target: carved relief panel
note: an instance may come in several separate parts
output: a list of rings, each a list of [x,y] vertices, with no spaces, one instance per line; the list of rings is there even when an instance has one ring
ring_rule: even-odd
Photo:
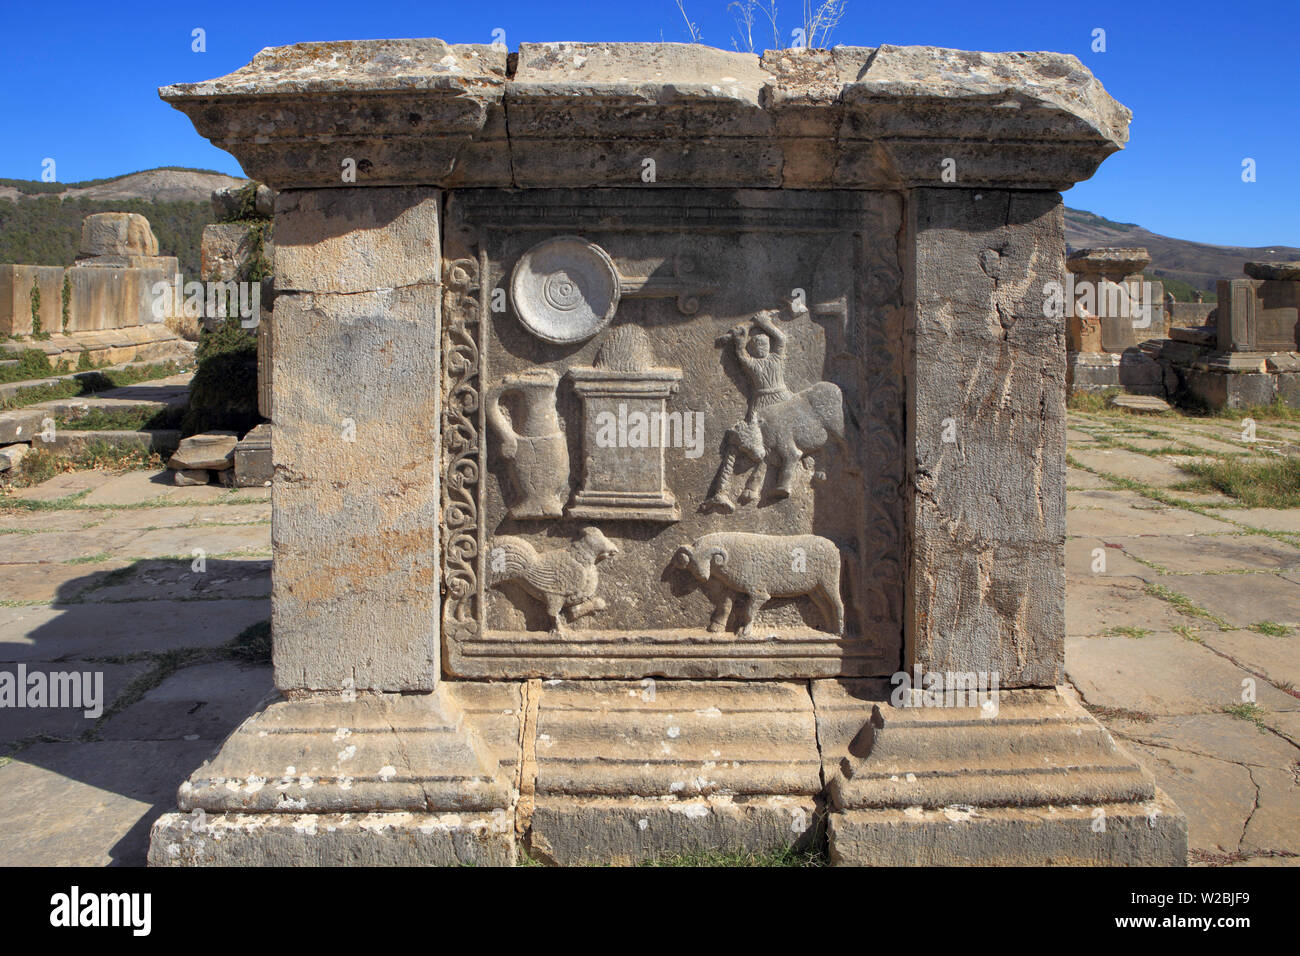
[[[443,646],[447,673],[467,677],[793,677],[891,674],[901,662],[904,583],[902,293],[897,248],[901,203],[895,195],[866,193],[624,189],[531,191],[473,190],[451,194],[444,237],[444,565]]]

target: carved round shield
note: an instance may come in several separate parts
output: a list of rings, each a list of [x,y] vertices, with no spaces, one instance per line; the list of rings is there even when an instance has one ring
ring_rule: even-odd
[[[575,236],[562,236],[546,240],[530,248],[516,264],[511,277],[511,294],[516,313],[526,328],[536,336],[548,342],[563,344],[583,341],[596,334],[613,319],[619,300],[619,277],[612,258],[597,245]]]

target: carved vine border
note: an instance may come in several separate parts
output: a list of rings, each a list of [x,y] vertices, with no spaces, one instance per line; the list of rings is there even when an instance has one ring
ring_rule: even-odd
[[[444,466],[442,503],[444,534],[443,573],[443,629],[451,637],[467,637],[478,630],[478,608],[481,598],[477,564],[482,546],[480,480],[482,469],[482,451],[481,338],[486,321],[487,300],[482,279],[487,273],[486,251],[480,245],[479,260],[464,258],[445,263],[442,314],[444,321],[442,347],[444,403],[441,422]]]

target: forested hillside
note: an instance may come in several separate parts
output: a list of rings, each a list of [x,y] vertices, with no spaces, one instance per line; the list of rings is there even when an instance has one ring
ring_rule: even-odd
[[[213,221],[211,205],[205,201],[175,201],[153,202],[136,199],[108,201],[41,196],[16,202],[0,202],[0,263],[18,263],[42,265],[71,265],[77,255],[83,217],[100,212],[135,212],[148,218],[158,239],[160,254],[177,256],[182,273],[187,277],[198,277],[201,238],[204,225]]]

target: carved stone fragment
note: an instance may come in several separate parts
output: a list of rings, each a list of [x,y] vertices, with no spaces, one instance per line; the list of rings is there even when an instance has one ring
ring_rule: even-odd
[[[501,440],[501,457],[505,461],[519,500],[509,509],[512,518],[560,517],[569,485],[569,459],[566,438],[559,425],[555,401],[559,377],[552,369],[536,368],[503,378],[500,385],[491,391],[487,407],[487,418]],[[511,394],[520,396],[515,417],[508,419],[501,408],[501,399]]]
[[[512,301],[520,320],[530,332],[546,342],[564,344],[583,341],[592,337],[612,321],[619,302],[620,282],[617,270],[610,256],[597,245],[575,236],[560,236],[540,242],[525,252],[516,265],[511,278]]]
[[[520,537],[500,536],[495,538],[489,551],[489,579],[494,586],[515,584],[532,597],[544,603],[552,625],[552,633],[561,633],[566,629],[563,612],[567,611],[570,621],[604,609],[607,603],[595,594],[599,584],[598,563],[619,552],[619,548],[594,527],[585,527],[566,550],[540,553],[527,541]]]
[[[665,456],[669,447],[683,448],[685,430],[695,425],[690,411],[667,412],[666,399],[677,391],[682,375],[681,369],[653,367],[654,356],[644,330],[632,325],[613,329],[597,354],[593,366],[572,368],[569,373],[584,409],[583,480],[567,512],[570,516],[595,519],[622,519],[673,522],[681,518],[676,499],[666,485]]]
[[[774,312],[754,316],[760,331],[751,334],[747,324],[734,328],[719,340],[719,344],[733,346],[735,356],[750,384],[747,415],[727,432],[722,461],[702,510],[732,513],[737,508],[728,490],[739,454],[755,462],[739,500],[741,506],[758,500],[769,463],[779,468],[774,499],[789,498],[798,466],[802,464],[811,472],[811,454],[822,449],[831,439],[842,445],[844,437],[843,395],[836,384],[822,381],[793,394],[784,382],[787,335],[778,326]]]
[[[844,628],[844,607],[839,593],[840,553],[833,541],[814,535],[768,535],[733,532],[722,532],[701,536],[692,545],[680,547],[673,558],[677,567],[689,570],[716,605],[707,630],[715,633],[723,631],[737,595],[743,599],[738,615],[738,636],[748,636],[756,612],[771,598],[809,596],[823,614],[827,630],[842,635]]]

